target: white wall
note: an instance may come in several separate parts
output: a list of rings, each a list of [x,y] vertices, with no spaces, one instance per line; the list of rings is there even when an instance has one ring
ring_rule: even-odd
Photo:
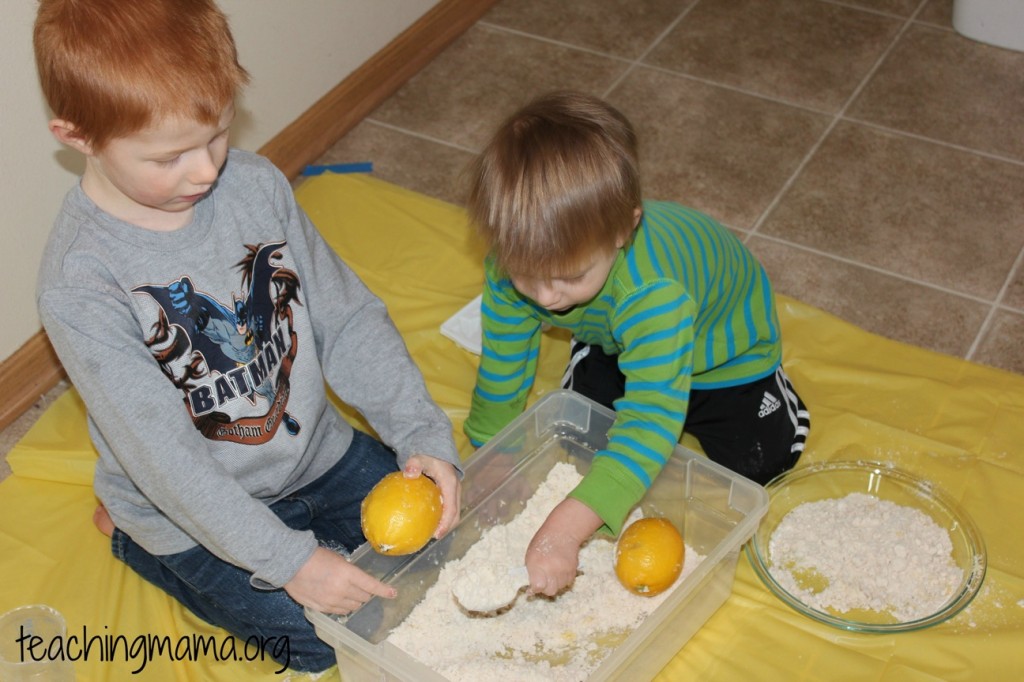
[[[219,0],[220,7],[228,14],[242,62],[253,79],[238,104],[239,115],[233,131],[232,145],[255,151],[433,6],[437,0]],[[8,357],[40,329],[34,298],[36,272],[49,230],[64,193],[75,183],[83,165],[81,159],[57,143],[47,131],[48,112],[38,87],[31,42],[36,2],[30,0],[4,1],[0,32],[0,216],[0,360]]]

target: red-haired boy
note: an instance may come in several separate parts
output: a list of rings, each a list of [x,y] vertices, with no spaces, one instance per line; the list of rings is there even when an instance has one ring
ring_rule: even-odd
[[[359,503],[382,476],[402,466],[408,476],[428,475],[439,484],[445,501],[438,537],[456,524],[459,507],[459,463],[447,416],[433,403],[384,306],[331,250],[295,202],[287,180],[265,159],[227,146],[236,93],[246,81],[226,19],[211,0],[41,0],[34,35],[40,82],[54,115],[49,127],[57,139],[86,157],[81,183],[68,192],[47,246],[38,282],[38,307],[47,333],[88,409],[90,433],[99,455],[94,487],[102,503],[96,523],[111,535],[114,555],[204,619],[242,638],[276,642],[271,653],[283,665],[300,670],[323,670],[334,662],[334,650],[317,638],[301,606],[344,615],[374,596],[393,597],[395,590],[352,565],[340,554],[362,544]],[[362,413],[387,445],[350,427],[328,401],[324,383]]]

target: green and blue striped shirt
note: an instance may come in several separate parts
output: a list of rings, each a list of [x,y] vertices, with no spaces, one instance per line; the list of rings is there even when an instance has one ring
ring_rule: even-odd
[[[628,512],[643,497],[678,442],[684,426],[691,388],[712,389],[749,383],[772,373],[782,360],[779,326],[771,287],[763,267],[732,233],[704,214],[670,202],[645,202],[642,220],[632,241],[621,249],[603,288],[590,302],[561,315],[549,312],[518,292],[490,258],[486,262],[482,310],[483,350],[465,433],[477,444],[485,442],[521,413],[533,384],[544,323],[570,329],[575,338],[619,356],[619,367],[626,378],[625,395],[615,402],[616,416],[606,449],[597,452],[588,473],[572,494],[600,515],[609,531],[617,535]]]

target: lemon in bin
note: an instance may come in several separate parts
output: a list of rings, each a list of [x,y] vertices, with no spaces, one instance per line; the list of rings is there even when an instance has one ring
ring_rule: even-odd
[[[672,586],[681,573],[684,559],[685,547],[681,534],[668,519],[657,517],[640,518],[628,526],[621,534],[616,545],[615,556],[615,573],[622,585],[635,594],[649,597],[659,594]]]
[[[364,535],[375,551],[381,554],[398,556],[416,552],[428,543],[439,525],[442,513],[442,502],[439,488],[431,479],[423,475],[413,478],[407,478],[399,471],[387,475],[378,482],[363,501],[361,507],[361,525]]]

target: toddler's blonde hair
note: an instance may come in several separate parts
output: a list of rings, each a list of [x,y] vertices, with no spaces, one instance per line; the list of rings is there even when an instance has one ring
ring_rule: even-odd
[[[470,186],[467,205],[470,218],[486,242],[499,267],[508,273],[551,278],[569,273],[586,263],[596,250],[612,249],[629,238],[635,225],[634,210],[642,205],[636,133],[626,117],[600,98],[577,92],[561,91],[541,96],[512,115],[502,124],[470,169]]]

